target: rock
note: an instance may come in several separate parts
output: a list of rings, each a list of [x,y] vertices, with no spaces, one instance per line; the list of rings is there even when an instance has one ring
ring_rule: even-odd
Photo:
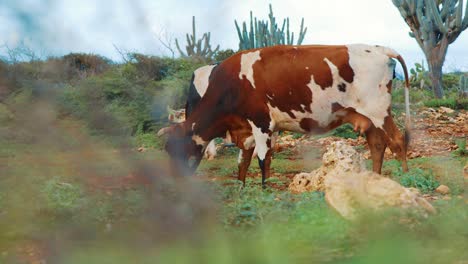
[[[439,112],[445,113],[449,113],[448,114],[455,112],[454,111],[453,109],[441,106],[440,108],[439,106]]]
[[[448,186],[444,185],[440,185],[440,186],[436,188],[435,192],[445,195],[450,193],[450,188]]]
[[[314,172],[310,173],[302,173],[295,175],[295,176],[292,182],[289,187],[289,190],[294,193],[298,193],[314,191],[319,191],[323,190],[322,182],[321,181],[322,177],[320,177],[320,173],[318,172]]]
[[[391,207],[415,210],[427,215],[427,213],[433,213],[436,211],[429,202],[423,198],[417,189],[413,188],[405,188],[398,183],[390,179],[365,169],[364,161],[361,155],[355,151],[352,147],[343,142],[333,142],[322,157],[323,165],[310,173],[301,173],[296,175],[289,187],[291,192],[320,191],[324,191],[326,202],[345,218],[350,219],[354,219],[364,209],[378,210]]]
[[[139,152],[144,152],[146,149],[144,147],[140,147],[136,150]]]

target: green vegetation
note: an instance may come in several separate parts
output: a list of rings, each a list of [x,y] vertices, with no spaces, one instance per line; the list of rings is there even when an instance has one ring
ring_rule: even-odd
[[[457,149],[453,152],[454,155],[462,157],[467,156],[468,156],[467,141],[467,139],[465,138],[460,138],[455,140],[455,144],[457,145]]]
[[[356,139],[359,135],[359,133],[355,132],[352,125],[350,124],[345,124],[335,129],[333,133],[331,134],[334,136],[345,138],[349,138]]]
[[[242,32],[236,20],[235,23],[239,40],[239,50],[245,50],[270,46],[279,45],[294,45],[294,32],[290,33],[289,26],[289,18],[284,19],[280,29],[277,23],[276,18],[273,14],[272,6],[270,3],[269,7],[270,11],[269,16],[269,21],[258,20],[253,18],[252,12],[250,12],[250,28],[248,32],[246,22],[242,22]],[[302,18],[300,29],[297,40],[297,45],[301,45],[307,31],[307,27],[304,29],[304,19]]]
[[[407,187],[411,187],[419,189],[423,193],[427,193],[435,190],[440,184],[435,179],[431,170],[424,170],[420,168],[415,168],[405,173],[400,168],[393,172],[393,177],[395,177],[403,186]]]
[[[309,146],[310,150],[296,151],[284,149],[275,153],[267,189],[262,189],[260,173],[256,158],[252,162],[244,189],[237,180],[237,148],[222,148],[213,162],[204,160],[193,178],[175,179],[168,176],[168,157],[163,150],[164,140],[154,136],[159,127],[167,125],[166,104],[178,109],[184,106],[187,88],[194,69],[203,64],[189,58],[169,59],[135,53],[125,54],[124,63],[114,63],[98,55],[73,53],[66,56],[28,62],[6,63],[0,61],[0,85],[7,88],[0,95],[0,263],[26,263],[35,256],[30,244],[37,243],[43,257],[61,263],[194,263],[325,263],[384,263],[388,262],[415,263],[457,263],[467,260],[466,225],[468,219],[462,170],[466,163],[466,141],[457,140],[458,149],[452,155],[417,158],[409,161],[410,172],[404,174],[395,160],[385,161],[382,172],[406,186],[418,188],[424,194],[435,196],[434,190],[440,183],[450,187],[451,201],[441,199],[434,203],[439,213],[428,218],[402,215],[394,211],[366,215],[354,222],[344,220],[327,205],[323,193],[291,194],[286,190],[294,174],[315,169],[320,166],[320,148]],[[431,93],[428,89],[411,90],[412,102],[418,105],[431,104]],[[337,136],[355,139],[356,135],[349,124],[332,132]],[[396,112],[403,101],[402,89],[395,88],[393,92]],[[456,100],[456,87],[446,91],[446,100]],[[460,76],[452,73],[446,82],[456,85]],[[221,61],[235,51],[217,52]],[[302,134],[292,133],[294,139]]]
[[[201,39],[197,39],[196,34],[195,15],[192,18],[192,35],[186,34],[187,45],[186,46],[186,53],[183,52],[180,47],[177,38],[175,42],[177,48],[179,52],[182,57],[190,57],[194,59],[200,60],[204,62],[210,62],[218,51],[219,49],[219,45],[213,50],[212,50],[210,42],[211,33],[204,33]]]
[[[411,31],[410,36],[415,39],[425,55],[430,70],[429,75],[434,96],[439,99],[444,96],[442,72],[442,68],[448,48],[468,26],[468,12],[463,12],[463,1],[457,0],[444,1],[436,0],[428,0],[424,1],[414,0],[393,0],[393,4],[397,7],[402,17],[409,27]]]

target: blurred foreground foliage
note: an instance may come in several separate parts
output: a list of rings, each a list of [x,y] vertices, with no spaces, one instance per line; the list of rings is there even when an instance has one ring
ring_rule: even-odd
[[[345,221],[327,205],[323,193],[292,194],[284,190],[288,181],[274,177],[267,181],[278,188],[261,189],[260,178],[249,177],[245,189],[231,177],[236,172],[236,156],[231,149],[220,152],[222,158],[201,165],[212,177],[205,181],[197,177],[190,179],[174,179],[167,176],[167,156],[160,149],[161,144],[153,132],[167,121],[166,104],[178,108],[183,107],[185,95],[193,70],[201,65],[190,60],[161,58],[131,53],[125,63],[115,63],[99,56],[87,54],[71,54],[64,57],[30,62],[0,63],[0,263],[40,263],[41,258],[47,263],[328,263],[462,263],[467,260],[468,213],[461,171],[466,162],[465,156],[421,158],[410,160],[410,172],[402,173],[397,162],[385,162],[384,171],[396,180],[432,195],[437,183],[449,185],[453,195],[450,200],[439,199],[435,204],[439,214],[426,218],[390,211],[375,215],[367,215],[355,222]],[[305,169],[303,160],[289,159],[292,153],[284,152],[275,156],[273,171],[290,176]],[[412,103],[423,104],[430,99],[425,90],[411,91]],[[134,145],[157,149],[135,152]],[[396,89],[393,94],[397,105],[399,100],[402,89]],[[124,144],[114,145],[112,139],[116,134]],[[337,134],[353,134],[348,126]],[[41,252],[34,260],[28,259],[35,256],[35,249]],[[253,167],[249,173],[258,173],[258,167]]]

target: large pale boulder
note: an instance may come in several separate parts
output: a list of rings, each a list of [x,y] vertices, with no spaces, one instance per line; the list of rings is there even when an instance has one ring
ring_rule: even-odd
[[[411,188],[405,188],[398,183],[390,179],[373,172],[366,170],[362,156],[351,147],[343,142],[333,142],[322,157],[323,165],[310,173],[301,173],[296,175],[289,187],[292,192],[319,191],[325,192],[325,198],[328,204],[344,217],[348,219],[354,219],[360,212],[370,210],[378,210],[391,207],[417,210],[425,214],[436,212],[430,203],[425,200],[420,194],[417,189]]]

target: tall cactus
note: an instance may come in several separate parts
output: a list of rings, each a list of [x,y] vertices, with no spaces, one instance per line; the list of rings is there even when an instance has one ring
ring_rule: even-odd
[[[467,91],[468,93],[468,77],[467,77],[463,75],[460,77],[459,84],[459,90],[463,91]]]
[[[290,45],[294,44],[294,33],[289,31],[289,18],[284,19],[281,29],[279,28],[274,15],[273,14],[272,6],[270,3],[269,7],[270,11],[269,15],[269,21],[257,20],[257,18],[253,18],[252,10],[250,13],[250,29],[248,32],[246,22],[243,22],[242,27],[242,32],[236,20],[235,23],[239,39],[239,49],[244,50],[269,46],[286,44]],[[307,27],[304,29],[304,18],[302,18],[299,35],[297,41],[297,45],[301,44],[307,31]]]
[[[468,8],[465,8],[465,14],[463,20],[463,0],[392,0],[394,4],[398,9],[405,21],[411,29],[410,36],[415,38],[425,55],[428,62],[434,95],[438,98],[443,97],[442,82],[442,68],[449,44],[453,43],[461,33],[464,30],[468,27]]]
[[[210,36],[211,36],[209,32],[203,34],[202,38],[197,40],[196,35],[195,15],[192,18],[192,35],[186,34],[187,45],[186,46],[186,53],[183,52],[180,47],[177,38],[175,41],[176,47],[183,58],[184,57],[190,57],[204,60],[205,61],[209,61],[213,59],[213,57],[219,49],[219,45],[213,50],[211,49],[210,40]]]

